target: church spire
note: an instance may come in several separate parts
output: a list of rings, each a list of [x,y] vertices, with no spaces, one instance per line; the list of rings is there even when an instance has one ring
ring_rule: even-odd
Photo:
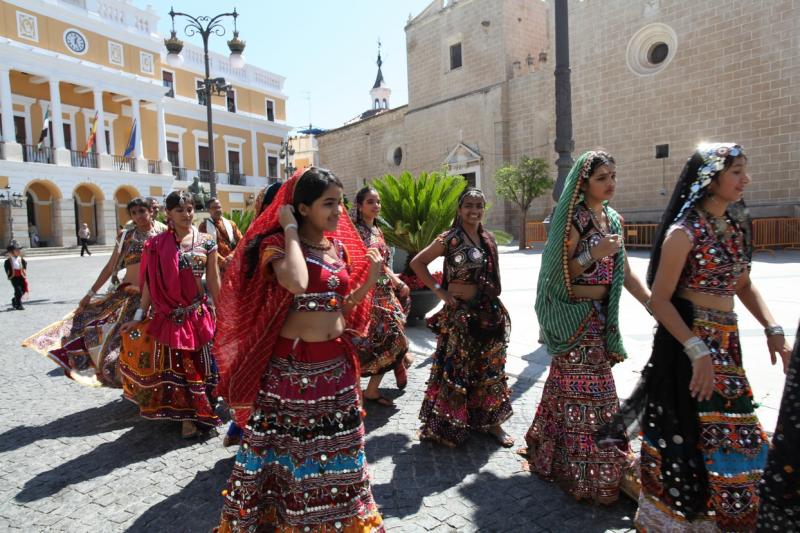
[[[389,99],[391,92],[384,79],[381,66],[382,67],[383,63],[381,55],[381,43],[378,39],[378,49],[377,62],[378,70],[375,82],[370,92],[370,96],[373,110],[388,109],[389,107]]]

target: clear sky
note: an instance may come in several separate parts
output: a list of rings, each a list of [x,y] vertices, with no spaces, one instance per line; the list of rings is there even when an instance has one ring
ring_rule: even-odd
[[[243,0],[238,2],[199,0],[152,1],[136,0],[136,5],[143,8],[150,3],[160,15],[159,33],[168,34],[170,27],[169,6],[195,16],[216,14],[237,8],[240,38],[246,41],[245,58],[249,63],[286,77],[285,92],[287,96],[287,123],[302,128],[309,123],[309,94],[311,121],[315,127],[335,128],[371,107],[369,96],[376,74],[377,40],[381,39],[384,77],[392,91],[391,107],[407,104],[406,53],[404,27],[410,14],[416,17],[432,0]],[[209,40],[212,51],[229,54],[226,42],[231,36],[233,23],[225,22],[229,31],[224,37],[212,36]],[[176,29],[181,39],[202,47],[201,37],[186,37],[176,17]]]

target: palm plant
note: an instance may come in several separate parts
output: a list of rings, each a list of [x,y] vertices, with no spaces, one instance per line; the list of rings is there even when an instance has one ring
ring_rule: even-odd
[[[426,247],[441,233],[451,226],[457,209],[459,196],[466,186],[466,181],[463,177],[440,172],[422,173],[417,177],[406,171],[397,177],[389,174],[373,180],[372,185],[380,195],[382,207],[380,221],[385,238],[388,244],[404,250],[408,253],[404,273],[411,274],[409,262],[417,253]]]
[[[249,209],[244,211],[234,211],[224,214],[224,217],[234,222],[241,232],[245,234],[249,226],[255,218],[255,211]]]

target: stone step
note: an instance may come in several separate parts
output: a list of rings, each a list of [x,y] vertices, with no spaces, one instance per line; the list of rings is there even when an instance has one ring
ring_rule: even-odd
[[[65,247],[54,247],[24,248],[23,251],[23,255],[28,258],[33,257],[44,257],[80,254],[80,246],[69,246]],[[112,253],[115,247],[114,245],[90,245],[89,248],[92,253]]]

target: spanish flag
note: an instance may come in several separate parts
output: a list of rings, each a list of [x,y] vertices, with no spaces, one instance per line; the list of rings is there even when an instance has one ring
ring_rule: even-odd
[[[92,148],[95,143],[96,139],[97,122],[98,118],[98,112],[96,112],[94,118],[93,118],[89,136],[87,140],[86,147],[84,151],[84,155],[87,155]]]

